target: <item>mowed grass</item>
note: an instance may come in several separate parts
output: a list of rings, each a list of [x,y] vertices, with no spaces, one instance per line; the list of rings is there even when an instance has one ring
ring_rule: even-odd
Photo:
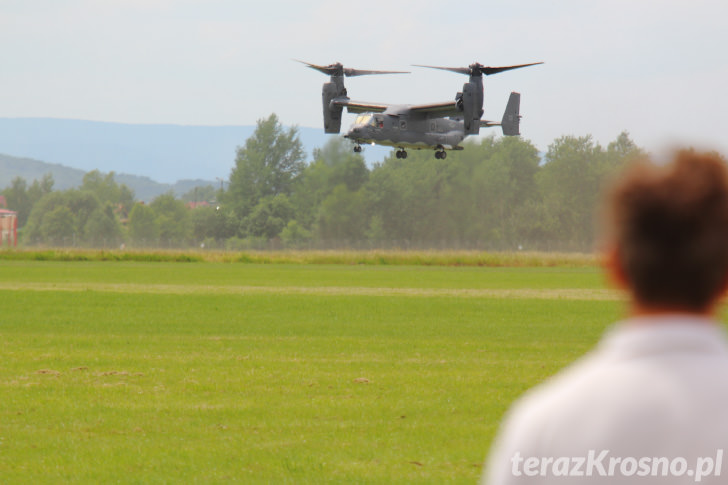
[[[622,304],[605,289],[598,268],[501,268],[193,263],[67,262],[4,261],[0,269],[0,483],[475,483],[502,414],[517,396],[585,353],[621,312]]]

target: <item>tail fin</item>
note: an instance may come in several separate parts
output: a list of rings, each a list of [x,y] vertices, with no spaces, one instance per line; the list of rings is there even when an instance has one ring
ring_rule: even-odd
[[[520,93],[512,92],[510,95],[501,123],[503,134],[506,136],[516,136],[520,135],[519,129],[520,119],[521,117],[519,113],[520,107]]]

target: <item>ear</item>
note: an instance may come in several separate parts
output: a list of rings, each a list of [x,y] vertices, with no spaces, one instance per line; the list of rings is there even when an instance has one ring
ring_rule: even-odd
[[[602,257],[602,264],[609,283],[618,288],[627,290],[630,287],[628,278],[622,266],[619,249],[615,246],[612,246],[605,251]]]

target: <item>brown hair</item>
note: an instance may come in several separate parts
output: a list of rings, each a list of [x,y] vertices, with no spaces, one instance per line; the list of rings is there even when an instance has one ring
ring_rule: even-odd
[[[618,261],[637,301],[643,304],[695,311],[706,309],[720,294],[728,279],[728,167],[718,154],[678,152],[669,165],[659,166],[647,161],[641,161],[629,167],[610,192],[607,207],[608,214],[607,237],[616,245]]]

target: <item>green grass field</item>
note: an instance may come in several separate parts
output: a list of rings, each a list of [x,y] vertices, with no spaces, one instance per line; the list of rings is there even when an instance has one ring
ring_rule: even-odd
[[[0,268],[0,483],[475,483],[502,414],[519,394],[585,353],[622,311],[618,295],[606,289],[597,267],[509,268],[423,266],[121,262],[68,262],[4,260]]]

